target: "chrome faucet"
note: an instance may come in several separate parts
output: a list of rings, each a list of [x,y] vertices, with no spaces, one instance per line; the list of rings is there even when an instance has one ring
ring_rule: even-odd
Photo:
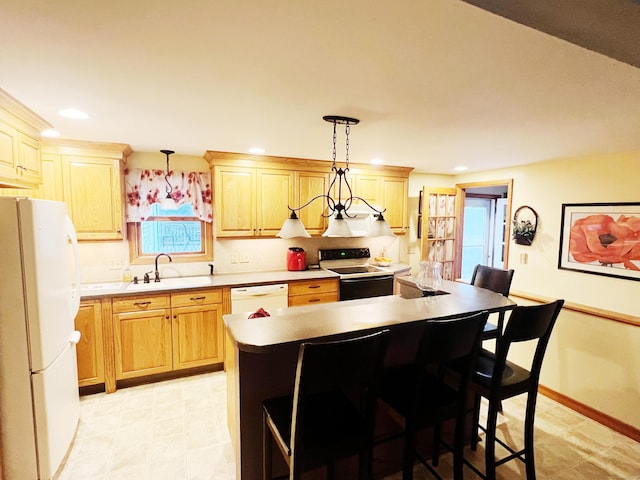
[[[164,256],[166,256],[169,260],[169,262],[172,262],[172,259],[169,255],[165,253],[159,253],[155,258],[155,277],[154,282],[160,282],[160,277],[158,269],[158,261],[159,257]]]

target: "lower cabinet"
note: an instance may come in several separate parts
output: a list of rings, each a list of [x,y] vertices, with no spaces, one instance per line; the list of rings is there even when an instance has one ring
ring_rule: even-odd
[[[293,306],[322,303],[334,302],[339,300],[339,279],[318,279],[316,280],[289,282],[288,287],[289,291],[288,298],[288,306]]]
[[[173,370],[195,367],[223,362],[223,333],[222,310],[222,290],[209,290],[207,291],[196,291],[188,293],[176,293],[171,295],[172,314],[173,364]]]
[[[112,301],[115,351],[115,375],[117,380],[126,379],[223,362],[222,313],[222,289],[214,289],[158,295],[149,295],[130,297],[114,297]]]
[[[167,372],[172,370],[172,346],[170,300],[170,295],[149,295],[130,297],[114,297],[112,301],[114,334],[115,374],[117,380],[132,378],[153,374]]]
[[[80,307],[75,319],[75,329],[81,333],[80,341],[76,346],[78,381],[80,387],[100,384],[105,382],[105,366],[104,357],[101,300],[86,300],[81,302]]]

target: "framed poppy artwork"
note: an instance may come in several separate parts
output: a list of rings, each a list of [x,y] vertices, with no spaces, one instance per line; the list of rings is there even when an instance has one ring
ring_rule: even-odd
[[[591,203],[587,204],[563,204],[558,268],[639,281],[640,277],[640,203]]]

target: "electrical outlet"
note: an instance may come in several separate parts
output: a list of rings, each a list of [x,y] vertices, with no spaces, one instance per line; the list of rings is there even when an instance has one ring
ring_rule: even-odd
[[[112,259],[110,260],[106,260],[105,263],[106,267],[110,270],[120,270],[122,267],[122,263],[120,259]]]
[[[239,252],[232,252],[231,255],[231,264],[240,263],[240,256]]]
[[[240,263],[248,263],[250,262],[248,253],[247,255],[245,252],[244,254],[240,255]]]

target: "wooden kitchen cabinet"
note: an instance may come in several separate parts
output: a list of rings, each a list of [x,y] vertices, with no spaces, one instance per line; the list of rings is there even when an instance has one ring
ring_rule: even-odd
[[[293,173],[283,170],[228,166],[219,166],[214,168],[216,222],[216,237],[236,237],[275,236],[280,229],[284,220],[288,215],[287,206],[292,203],[294,179]]]
[[[79,331],[81,335],[80,340],[76,347],[78,381],[80,387],[100,384],[105,382],[105,366],[104,357],[101,300],[84,300],[80,303],[80,307],[75,319],[75,329]]]
[[[46,168],[43,172],[43,184],[39,190],[43,195],[37,194],[35,198],[46,198],[65,201],[68,213],[74,224],[79,240],[119,240],[124,238],[124,189],[123,166],[131,151],[130,146],[123,144],[98,143],[63,140],[47,140],[43,145],[43,164]]]
[[[51,127],[48,123],[5,92],[0,88],[0,187],[32,188],[42,183],[41,160],[41,141],[40,132]]]
[[[215,188],[214,197],[216,216],[216,237],[246,237],[275,236],[290,213],[287,207],[298,208],[316,196],[327,194],[331,178],[332,162],[306,159],[249,155],[225,152],[207,151],[205,157],[213,171]],[[376,167],[360,164],[351,164],[348,178],[354,195],[360,196],[370,203],[386,209],[384,216],[395,233],[406,233],[408,226],[407,212],[408,192],[408,177],[412,169],[407,167]],[[326,201],[319,199],[297,213],[310,235],[320,235],[326,230],[327,220],[323,215],[326,211]],[[343,202],[349,193],[343,184]],[[336,198],[338,193],[333,190],[332,195]]]
[[[122,212],[123,204],[122,175],[120,161],[116,159],[69,156],[62,156],[64,187],[64,197],[66,201],[69,215],[73,221],[79,239],[88,240],[117,240],[123,238],[124,217]]]
[[[334,302],[339,300],[339,279],[329,278],[331,279],[320,279],[305,281],[289,282],[288,287],[288,307],[303,305],[323,303]]]
[[[402,233],[408,228],[407,213],[408,191],[408,178],[400,176],[395,176],[364,174],[356,174],[354,177],[354,194],[362,198],[372,205],[378,208],[386,209],[383,214],[385,219],[395,233]]]
[[[115,355],[115,375],[117,380],[127,379],[142,376],[171,371],[172,367],[172,347],[170,300],[170,295],[141,295],[130,297],[114,297],[112,300]]]
[[[317,196],[326,194],[329,186],[329,176],[327,173],[307,171],[295,171],[295,204],[290,206],[297,208],[308,202],[313,198]],[[326,200],[323,198],[319,198],[303,209],[296,213],[310,235],[320,235],[327,229],[327,218],[323,215],[327,212],[326,205]],[[280,226],[284,223],[281,219]]]
[[[28,189],[6,188],[0,189],[0,195],[5,196],[22,196],[30,198],[63,201],[62,166],[58,156],[46,154],[41,154],[41,161],[42,183],[35,188]]]
[[[202,289],[161,295],[157,294],[116,297],[112,299],[115,352],[115,375],[117,380],[128,379],[160,373],[220,363],[224,360],[223,350],[222,289]]]
[[[224,362],[223,349],[222,292],[222,288],[213,290],[200,290],[188,292],[171,294],[172,334],[173,369],[176,370]]]

